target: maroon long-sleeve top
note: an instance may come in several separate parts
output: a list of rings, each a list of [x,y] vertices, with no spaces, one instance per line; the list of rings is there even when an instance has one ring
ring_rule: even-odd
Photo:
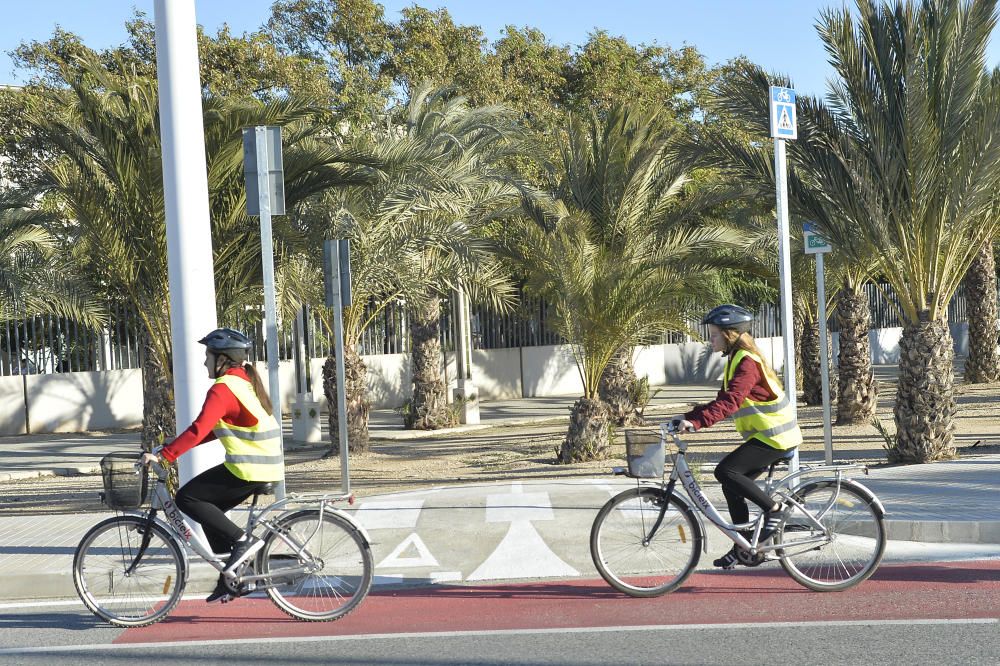
[[[710,426],[734,414],[746,398],[756,401],[769,401],[777,398],[768,385],[761,366],[748,356],[743,356],[727,386],[719,391],[716,398],[711,402],[697,406],[683,416],[692,423],[696,430]]]
[[[161,456],[170,462],[174,461],[182,454],[200,444],[215,439],[213,428],[221,420],[236,426],[249,427],[257,424],[257,419],[243,406],[232,392],[225,384],[215,382],[208,392],[200,414],[187,429],[162,449]],[[230,368],[226,373],[249,381],[249,377],[241,367]]]

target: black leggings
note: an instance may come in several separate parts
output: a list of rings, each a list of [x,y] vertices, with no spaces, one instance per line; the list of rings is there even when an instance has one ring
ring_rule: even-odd
[[[771,463],[787,455],[787,451],[778,450],[752,438],[740,446],[721,460],[715,468],[714,476],[720,483],[727,502],[731,518],[734,523],[745,523],[749,521],[749,510],[745,500],[749,499],[766,512],[774,505],[774,501],[753,481],[768,468]]]
[[[189,481],[177,492],[175,500],[181,511],[202,525],[206,536],[215,553],[224,553],[230,551],[234,543],[243,536],[244,530],[227,518],[225,512],[230,510],[251,496],[256,488],[265,485],[265,482],[255,482],[239,479],[226,468],[224,463],[203,472]]]

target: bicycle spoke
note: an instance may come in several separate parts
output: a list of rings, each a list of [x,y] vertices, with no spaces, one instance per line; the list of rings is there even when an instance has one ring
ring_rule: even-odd
[[[334,514],[315,511],[304,511],[285,520],[282,525],[289,539],[302,545],[305,567],[319,567],[316,571],[290,575],[291,580],[268,589],[268,594],[279,607],[298,618],[310,620],[325,620],[338,619],[355,608],[366,595],[371,584],[373,569],[370,551],[354,528],[342,518]],[[265,546],[263,559],[269,575],[276,580],[281,581],[281,557],[288,550],[294,551],[278,535],[272,535]]]
[[[785,547],[779,551],[782,565],[791,576],[804,585],[816,590],[839,590],[855,585],[870,576],[880,561],[885,547],[884,523],[869,501],[851,485],[834,481],[820,481],[804,487],[800,492],[802,508],[818,519],[830,536],[827,542],[813,547],[797,546],[797,542],[816,536],[816,531],[811,529],[807,532],[794,531],[797,524],[788,521],[782,526],[776,542]],[[807,516],[801,516],[799,520],[809,523]]]

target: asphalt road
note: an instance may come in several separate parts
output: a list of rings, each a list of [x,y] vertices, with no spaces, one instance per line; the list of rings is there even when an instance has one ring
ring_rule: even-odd
[[[847,592],[819,594],[798,587],[780,572],[698,573],[677,593],[654,599],[630,599],[593,580],[474,586],[444,586],[376,591],[355,613],[338,622],[313,624],[291,621],[261,597],[210,606],[197,599],[184,600],[168,619],[150,627],[123,631],[101,624],[76,602],[0,606],[0,664],[131,664],[141,659],[159,663],[430,664],[713,664],[717,663],[878,664],[996,664],[1000,653],[1000,560],[883,566],[873,579]]]
[[[215,663],[238,664],[380,664],[396,666],[534,664],[542,665],[635,664],[761,664],[790,663],[806,665],[853,664],[932,664],[995,665],[1000,644],[997,620],[938,620],[916,623],[807,623],[795,625],[756,624],[640,627],[565,630],[377,635],[364,637],[305,639],[213,645],[203,643],[99,647],[60,652],[38,652],[0,655],[0,664],[133,664],[143,659],[160,664]]]

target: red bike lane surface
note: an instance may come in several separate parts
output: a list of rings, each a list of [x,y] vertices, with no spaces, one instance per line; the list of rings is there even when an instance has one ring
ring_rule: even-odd
[[[404,633],[576,628],[682,624],[1000,618],[1000,560],[882,566],[873,578],[846,592],[815,593],[800,586],[779,570],[693,574],[678,591],[658,598],[638,599],[619,594],[600,579],[476,586],[437,586],[414,589],[376,590],[349,616],[333,623],[306,623],[287,617],[266,598],[245,598],[223,605],[192,601],[181,602],[166,620],[149,627],[126,630],[113,642],[118,644],[179,641],[199,641]]]

